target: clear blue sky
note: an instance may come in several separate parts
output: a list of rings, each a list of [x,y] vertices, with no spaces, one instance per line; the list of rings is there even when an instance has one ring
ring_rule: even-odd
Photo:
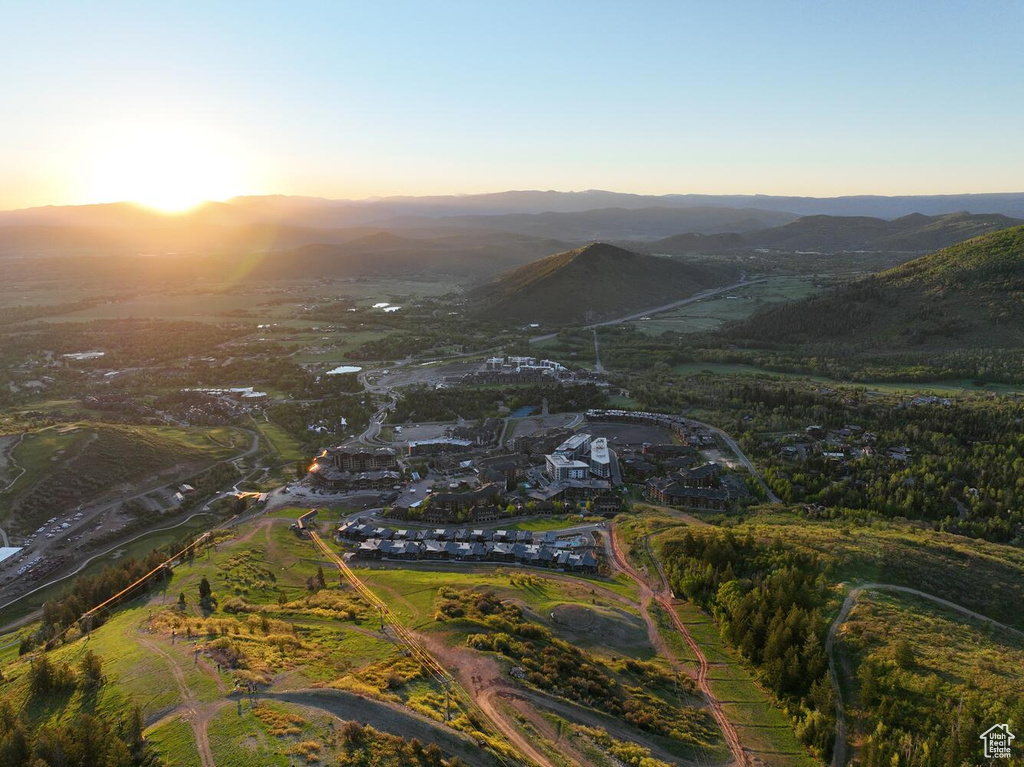
[[[0,105],[0,208],[88,201],[118,193],[119,186],[100,183],[92,160],[125,176],[123,147],[154,132],[152,151],[231,157],[218,191],[323,195],[332,197],[498,191],[511,188],[606,189],[652,193],[674,192],[808,194],[1022,191],[1024,186],[1024,3],[1014,0],[975,2],[828,2],[435,2],[209,2],[0,2]],[[172,146],[178,133],[192,135],[184,148]]]

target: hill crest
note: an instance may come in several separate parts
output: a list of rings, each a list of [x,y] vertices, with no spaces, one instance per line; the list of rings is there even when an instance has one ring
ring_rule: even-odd
[[[1016,226],[968,240],[799,302],[768,307],[724,332],[728,338],[762,344],[854,343],[861,349],[919,347],[940,349],[961,348],[1024,348],[1024,226]]]
[[[736,275],[731,268],[678,259],[640,254],[606,243],[592,243],[585,246],[543,258],[499,276],[496,280],[471,292],[469,297],[477,315],[495,319],[555,325],[579,324],[607,319],[684,298],[706,288],[726,283]]]

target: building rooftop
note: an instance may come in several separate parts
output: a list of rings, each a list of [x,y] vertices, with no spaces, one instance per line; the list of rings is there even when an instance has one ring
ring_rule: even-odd
[[[586,433],[577,433],[568,438],[560,445],[555,450],[556,453],[567,452],[572,452],[581,448],[587,442],[591,439],[591,435]]]
[[[418,446],[441,445],[449,445],[461,447],[472,447],[475,443],[470,440],[446,437],[439,437],[430,439],[411,441],[408,443],[410,448]]]
[[[555,453],[547,456],[547,459],[557,468],[577,468],[588,469],[589,465],[582,461],[570,459],[565,455],[561,453]]]

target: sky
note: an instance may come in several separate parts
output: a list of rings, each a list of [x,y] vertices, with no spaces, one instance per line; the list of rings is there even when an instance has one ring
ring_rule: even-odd
[[[238,194],[297,194],[337,198],[489,192],[511,189],[605,189],[635,193],[914,194],[1024,191],[1024,3],[1014,0],[951,3],[942,0],[771,2],[516,1],[348,2],[35,2],[0,0],[0,209],[132,199],[170,208],[200,198],[221,199]]]

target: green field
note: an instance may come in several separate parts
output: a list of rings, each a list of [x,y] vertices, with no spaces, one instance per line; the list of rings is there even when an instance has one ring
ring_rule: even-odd
[[[12,453],[13,461],[25,471],[7,488],[5,495],[14,496],[24,488],[31,486],[43,476],[54,470],[61,454],[87,437],[88,432],[83,429],[68,429],[64,427],[51,427],[26,435]]]
[[[950,752],[949,734],[961,720],[969,733],[968,744],[959,747],[960,757],[980,755],[980,746],[974,741],[992,722],[1009,722],[1012,731],[1024,724],[1020,693],[1024,686],[1024,637],[969,618],[961,613],[915,596],[900,593],[864,592],[843,627],[837,647],[842,675],[844,700],[849,720],[850,740],[861,753],[875,748],[886,764],[909,743],[916,751]],[[878,736],[880,726],[891,734],[887,741]]]
[[[680,333],[696,333],[716,330],[728,322],[744,319],[767,304],[799,300],[818,292],[814,277],[804,276],[768,277],[765,282],[738,288],[726,295],[722,294],[672,310],[653,315],[648,319],[642,319],[634,323],[637,328],[648,335],[656,336],[668,331]]]
[[[276,423],[266,420],[254,419],[254,426],[281,462],[292,463],[310,458],[305,452],[299,442]]]
[[[306,333],[290,336],[282,343],[298,348],[292,359],[299,364],[353,364],[363,367],[367,364],[365,360],[354,361],[347,355],[366,342],[380,340],[393,332],[389,330],[376,330],[354,331],[346,330],[322,333]]]
[[[176,466],[188,466],[193,471],[237,454],[248,444],[249,438],[245,433],[232,427],[186,428],[163,426],[133,426],[81,422],[48,427],[28,434],[13,451],[13,460],[25,471],[0,498],[0,519],[16,509],[21,527],[26,530],[54,511],[60,511],[97,497],[126,482],[157,479]]]
[[[636,593],[618,581],[606,579],[564,579],[546,578],[542,572],[511,567],[489,567],[482,566],[427,570],[420,570],[374,567],[361,567],[357,569],[358,576],[383,599],[394,600],[390,604],[400,617],[414,627],[425,627],[433,622],[433,607],[437,588],[445,585],[463,588],[481,588],[507,595],[527,605],[539,615],[548,615],[555,606],[568,603],[610,608],[622,606],[618,597],[632,598]]]
[[[765,376],[773,378],[812,381],[825,384],[861,387],[867,390],[885,393],[910,393],[930,394],[950,396],[959,394],[982,393],[1017,394],[1024,393],[1024,387],[998,383],[985,383],[980,386],[971,381],[961,379],[946,381],[920,382],[866,382],[842,381],[826,377],[799,373],[781,372],[739,363],[692,362],[675,365],[672,369],[673,373],[680,376],[687,376],[705,373],[726,376],[736,375],[743,376]]]
[[[166,764],[178,767],[201,767],[202,763],[191,728],[188,723],[179,718],[174,718],[150,729],[147,733],[147,740],[155,752]]]
[[[741,740],[746,748],[754,752],[765,765],[783,767],[811,767],[818,764],[796,738],[788,718],[777,705],[773,703],[769,694],[759,687],[754,677],[725,644],[711,618],[689,603],[683,603],[676,606],[677,612],[711,664],[709,678],[711,689],[721,702],[727,715],[736,726]]]

